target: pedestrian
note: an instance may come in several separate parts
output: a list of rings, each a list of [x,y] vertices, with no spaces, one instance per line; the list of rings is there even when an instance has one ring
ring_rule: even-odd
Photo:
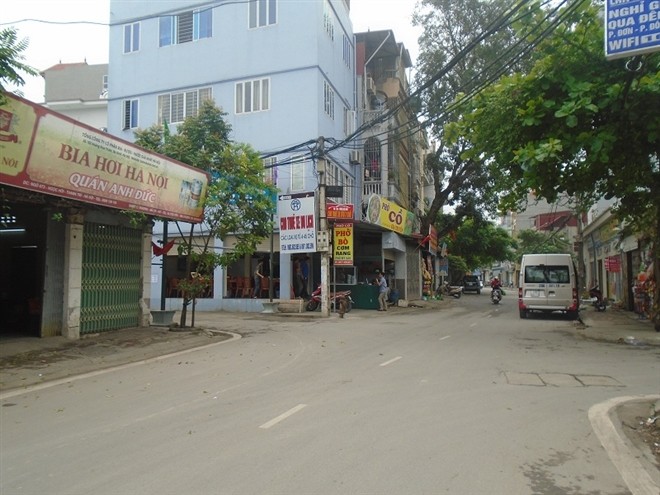
[[[301,286],[300,297],[306,300],[310,298],[308,291],[309,266],[308,264],[309,256],[304,256],[300,261]]]
[[[301,297],[302,289],[302,277],[300,260],[297,256],[293,262],[293,270],[294,292],[294,297],[296,298]]]
[[[387,282],[382,272],[378,272],[376,281],[378,288],[379,293],[378,295],[379,307],[378,311],[387,311],[387,298],[389,290]]]
[[[264,263],[263,259],[260,259],[255,269],[253,277],[254,281],[254,285],[253,298],[257,298],[260,293],[261,285],[261,281],[264,277],[263,270],[264,272]]]

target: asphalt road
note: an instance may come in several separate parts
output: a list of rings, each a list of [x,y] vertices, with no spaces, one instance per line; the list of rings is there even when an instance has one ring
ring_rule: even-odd
[[[152,494],[585,494],[618,495],[631,493],[594,432],[587,413],[593,406],[620,396],[657,393],[660,370],[657,350],[578,340],[569,335],[572,322],[559,319],[519,319],[513,297],[494,307],[485,295],[466,295],[440,310],[409,313],[350,312],[345,319],[273,322],[254,319],[240,340],[11,397],[1,404],[0,495]]]

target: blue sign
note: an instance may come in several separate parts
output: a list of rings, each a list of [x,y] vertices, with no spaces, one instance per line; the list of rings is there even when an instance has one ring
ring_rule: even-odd
[[[607,59],[613,59],[632,56],[660,50],[660,0],[607,0],[605,16],[605,55]]]

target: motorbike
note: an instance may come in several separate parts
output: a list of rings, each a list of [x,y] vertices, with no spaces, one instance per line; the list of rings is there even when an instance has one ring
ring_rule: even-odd
[[[493,304],[499,304],[502,298],[502,291],[500,287],[496,287],[492,288],[490,297]]]
[[[444,282],[440,287],[440,294],[447,295],[451,296],[455,298],[460,298],[463,292],[463,288],[460,286],[450,286],[449,282]]]
[[[346,290],[344,291],[330,292],[330,304],[336,308],[342,317],[344,313],[348,312],[352,309],[353,303],[350,290]],[[313,311],[317,309],[321,306],[322,300],[321,285],[319,285],[316,290],[313,291],[305,307],[306,311]]]
[[[607,305],[606,301],[603,297],[602,292],[597,284],[589,289],[589,297],[592,304],[597,311],[601,312],[606,310]]]

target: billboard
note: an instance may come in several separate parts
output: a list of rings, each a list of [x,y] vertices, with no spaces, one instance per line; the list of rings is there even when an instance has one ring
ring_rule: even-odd
[[[369,198],[366,217],[367,221],[403,235],[410,235],[416,223],[416,218],[414,214],[395,203],[373,193]]]
[[[314,191],[294,194],[279,195],[277,208],[280,230],[280,253],[308,253],[317,251],[316,236],[316,204]]]
[[[650,52],[660,50],[660,0],[606,0],[605,19],[605,54],[607,59],[613,59],[627,57]]]
[[[0,107],[0,183],[20,188],[91,204],[124,210],[132,210],[163,218],[198,223],[203,219],[203,208],[208,189],[209,175],[203,171],[147,150],[6,92],[7,102]]]

